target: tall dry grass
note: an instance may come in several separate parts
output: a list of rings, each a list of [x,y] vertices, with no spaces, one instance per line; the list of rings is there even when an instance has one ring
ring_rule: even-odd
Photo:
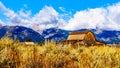
[[[27,45],[25,43],[15,42],[12,40],[8,38],[4,38],[0,40],[0,68],[119,68],[120,66],[120,48],[111,47],[105,46],[97,46],[85,47],[83,46],[75,48],[71,47],[71,45],[67,45],[61,46],[62,45],[57,45],[53,42],[47,42],[41,46],[39,45],[41,44]]]

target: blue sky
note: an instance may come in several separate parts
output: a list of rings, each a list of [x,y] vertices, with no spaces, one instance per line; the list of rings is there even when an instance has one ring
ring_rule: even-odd
[[[5,25],[19,25],[29,27],[39,32],[45,29],[53,27],[58,27],[62,29],[71,30],[75,30],[87,28],[88,29],[94,29],[99,28],[97,29],[114,30],[120,30],[120,0],[0,0],[0,24]]]
[[[120,0],[11,0],[13,1],[9,0],[1,0],[2,3],[7,7],[15,11],[19,11],[21,8],[25,8],[31,10],[33,14],[34,14],[40,11],[45,5],[50,6],[51,6],[57,10],[55,11],[61,12],[59,8],[59,7],[63,7],[64,8],[68,11],[74,10],[74,12],[87,9],[90,8],[105,7],[112,4],[119,2]]]

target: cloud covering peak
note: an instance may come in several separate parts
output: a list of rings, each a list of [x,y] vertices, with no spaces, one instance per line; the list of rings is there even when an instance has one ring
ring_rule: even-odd
[[[84,11],[79,11],[74,14],[74,17],[69,20],[67,26],[66,24],[65,29],[75,30],[80,29],[86,28],[88,29],[92,28],[90,29],[100,28],[98,29],[113,30],[120,30],[120,3],[118,3],[113,5],[112,5],[105,8],[104,7],[92,9],[82,10]]]
[[[78,11],[74,14],[73,13],[73,17],[69,16],[70,17],[69,20],[66,20],[65,16],[67,15],[67,18],[69,13],[67,14],[61,14],[55,10],[52,6],[46,6],[41,9],[38,13],[34,14],[29,10],[22,9],[18,11],[20,12],[15,12],[15,11],[8,8],[1,2],[0,3],[0,10],[1,8],[0,12],[3,12],[3,14],[6,18],[7,17],[9,24],[14,25],[20,25],[32,28],[37,31],[41,33],[44,29],[55,27],[57,27],[63,29],[70,30],[87,29],[97,29],[95,28],[99,29],[112,30],[120,30],[120,2],[112,5],[106,6],[108,7],[91,8],[90,8],[86,10]],[[3,25],[7,25],[4,21],[3,22],[1,18],[0,21],[0,23]],[[66,11],[64,7],[64,9],[65,10],[62,10],[63,8],[61,8],[61,10],[64,11]]]

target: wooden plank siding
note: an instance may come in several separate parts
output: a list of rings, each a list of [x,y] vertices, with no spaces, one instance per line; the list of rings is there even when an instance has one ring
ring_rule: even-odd
[[[82,35],[76,34],[78,35],[69,35],[67,40],[83,40],[85,36],[85,34],[80,34]]]
[[[93,32],[89,30],[85,30],[87,31],[75,32],[71,32],[68,37],[66,41],[62,42],[62,43],[66,44],[77,45],[83,45],[87,46],[96,45],[103,45],[104,43],[98,41],[98,39],[97,41]]]

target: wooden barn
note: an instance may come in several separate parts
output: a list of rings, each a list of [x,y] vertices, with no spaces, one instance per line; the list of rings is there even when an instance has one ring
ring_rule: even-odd
[[[97,41],[93,32],[89,30],[85,30],[87,31],[75,32],[71,32],[68,37],[66,41],[64,41],[68,44],[71,44],[76,45],[74,44],[80,45],[84,45],[88,46],[95,45],[103,45],[104,43],[98,41],[98,39]]]

